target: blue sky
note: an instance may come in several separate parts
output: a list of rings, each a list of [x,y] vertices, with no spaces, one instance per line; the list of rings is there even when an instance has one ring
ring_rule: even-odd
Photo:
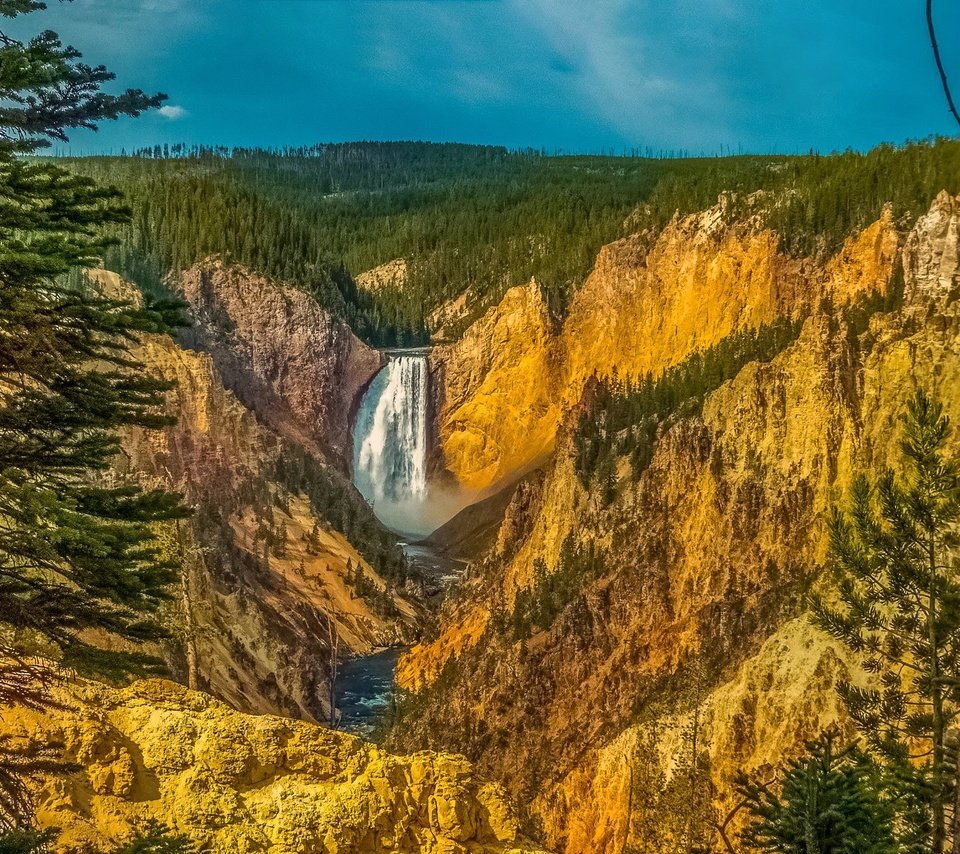
[[[118,85],[165,91],[171,96],[165,113],[105,126],[98,134],[76,133],[72,149],[85,152],[168,142],[277,146],[360,139],[429,139],[594,151],[647,147],[695,152],[832,150],[958,131],[948,116],[927,39],[921,0],[349,0],[48,0],[51,8],[4,27],[16,35],[50,27],[82,51],[89,62],[104,63],[118,74]],[[935,2],[940,39],[956,93],[960,95],[960,2]]]

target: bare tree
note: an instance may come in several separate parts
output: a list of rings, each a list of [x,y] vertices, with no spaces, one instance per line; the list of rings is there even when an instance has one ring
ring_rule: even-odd
[[[176,520],[176,534],[180,565],[181,603],[184,619],[184,638],[188,688],[194,690],[198,689],[198,657],[196,643],[196,634],[197,630],[194,619],[191,591],[190,587],[193,564],[187,561],[186,556],[187,550],[184,541],[184,536],[180,520]],[[201,549],[192,549],[191,558],[202,560]]]
[[[960,113],[953,99],[949,85],[947,76],[943,65],[936,36],[933,17],[932,0],[926,0],[926,17],[929,36],[936,65],[939,73],[946,98],[949,110],[960,126]]]
[[[330,677],[329,694],[330,720],[329,724],[331,729],[337,729],[338,723],[336,705],[336,683],[339,666],[339,633],[336,623],[331,615],[327,612],[326,619],[330,660]]]

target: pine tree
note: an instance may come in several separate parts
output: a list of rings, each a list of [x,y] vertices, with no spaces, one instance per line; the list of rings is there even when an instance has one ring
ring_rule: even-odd
[[[806,756],[789,761],[779,786],[752,781],[741,775],[737,784],[750,816],[750,820],[741,839],[753,850],[786,854],[893,854],[899,850],[893,835],[893,809],[882,793],[879,769],[854,745],[837,750],[838,732],[828,731],[815,741],[808,744]]]
[[[187,837],[173,832],[164,824],[151,820],[143,829],[140,835],[133,840],[114,849],[110,854],[196,854],[199,850],[198,846]]]
[[[16,834],[15,838],[22,837],[17,831],[29,829],[33,814],[32,786],[45,774],[73,770],[64,763],[58,749],[32,744],[23,744],[17,739],[6,735],[0,737],[0,832],[0,853],[9,833]],[[37,839],[45,842],[46,835],[38,835]],[[34,838],[28,834],[22,838],[28,840]]]
[[[170,303],[136,305],[97,293],[84,279],[63,276],[74,267],[94,265],[105,249],[102,226],[128,218],[116,192],[51,164],[22,156],[66,137],[71,128],[95,128],[100,120],[140,114],[163,100],[132,89],[115,97],[99,91],[113,76],[103,68],[84,65],[75,49],[62,47],[55,33],[46,32],[24,43],[0,34],[0,290],[0,580],[0,705],[18,702],[46,703],[42,669],[33,662],[37,654],[83,672],[111,675],[157,667],[158,661],[140,653],[103,652],[81,637],[85,629],[98,628],[135,642],[155,640],[164,634],[150,618],[175,576],[173,565],[161,558],[149,524],[184,515],[175,497],[158,491],[143,492],[133,483],[113,483],[107,472],[119,448],[117,429],[123,426],[157,427],[167,423],[160,410],[166,385],[148,377],[130,352],[139,333],[168,331],[178,308]],[[44,8],[38,0],[0,0],[0,15],[10,18]]]
[[[955,554],[960,503],[960,479],[955,461],[945,451],[951,428],[940,404],[919,390],[907,405],[901,447],[907,470],[901,478],[887,470],[874,486],[861,476],[853,485],[851,510],[835,509],[830,524],[830,566],[839,579],[839,607],[833,607],[814,597],[814,616],[820,626],[865,658],[867,669],[878,675],[879,687],[865,689],[844,682],[839,688],[842,699],[870,746],[883,761],[904,808],[902,850],[943,852],[949,835],[957,836],[957,815],[951,804],[956,787],[956,758],[948,737],[960,710],[960,585]]]
[[[56,834],[51,830],[42,831],[28,830],[15,830],[0,836],[0,854],[38,854],[49,851],[49,845],[55,838]]]

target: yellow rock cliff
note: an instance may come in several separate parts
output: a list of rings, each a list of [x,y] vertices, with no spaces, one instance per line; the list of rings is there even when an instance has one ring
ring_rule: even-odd
[[[722,198],[714,208],[673,221],[657,235],[637,234],[603,247],[588,278],[576,293],[562,328],[553,331],[543,299],[534,285],[510,289],[501,302],[470,327],[459,342],[437,349],[434,359],[443,366],[443,399],[440,416],[440,435],[446,465],[461,482],[476,489],[494,486],[534,463],[550,450],[564,410],[577,402],[590,376],[640,377],[650,372],[655,374],[736,331],[751,328],[813,308],[826,296],[841,304],[872,290],[883,290],[890,276],[897,250],[897,236],[890,213],[846,241],[837,255],[824,264],[788,257],[779,251],[777,235],[752,221],[733,221]]]
[[[424,692],[422,721],[397,741],[461,748],[519,798],[528,794],[550,844],[569,854],[613,854],[637,842],[631,782],[640,779],[647,734],[657,732],[654,760],[668,778],[681,753],[680,735],[696,707],[709,750],[717,816],[729,811],[735,772],[767,768],[795,752],[831,722],[846,724],[833,688],[839,678],[862,678],[853,659],[814,629],[802,612],[804,589],[831,581],[816,574],[826,549],[825,513],[844,493],[856,471],[880,469],[898,459],[899,415],[912,390],[921,386],[943,401],[955,425],[960,421],[960,200],[943,193],[911,229],[903,244],[904,296],[902,309],[874,316],[865,332],[855,336],[838,310],[817,310],[820,295],[833,294],[837,300],[885,284],[894,265],[896,237],[885,220],[866,230],[819,270],[807,269],[804,280],[821,283],[804,297],[814,308],[796,341],[767,363],[752,362],[706,398],[700,410],[668,422],[647,468],[636,481],[622,472],[609,508],[583,488],[573,470],[572,448],[563,437],[539,487],[513,501],[504,527],[511,532],[467,581],[461,600],[448,610],[437,641],[414,649],[400,664],[405,684]],[[504,626],[476,630],[477,615],[509,614],[517,591],[530,585],[534,560],[553,570],[568,535],[604,550],[604,571],[589,581],[549,627],[518,643]],[[690,698],[687,669],[700,661],[710,672],[701,696]],[[647,328],[627,317],[608,319],[608,328]],[[658,306],[665,296],[654,287]]]
[[[152,818],[200,843],[213,852],[281,854],[523,854],[543,851],[523,838],[502,787],[480,780],[462,756],[424,753],[395,757],[353,736],[292,719],[242,714],[203,694],[160,680],[149,680],[119,690],[84,682],[65,682],[54,694],[62,707],[44,712],[20,708],[4,709],[0,722],[0,734],[10,748],[47,748],[81,769],[38,775],[30,783],[39,826],[61,829],[54,850],[63,854],[83,854],[125,841]]]

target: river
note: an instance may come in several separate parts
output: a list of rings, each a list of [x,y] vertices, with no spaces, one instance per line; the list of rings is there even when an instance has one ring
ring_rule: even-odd
[[[365,736],[372,732],[380,715],[389,705],[394,685],[394,674],[397,661],[406,648],[398,647],[380,650],[368,655],[345,660],[341,665],[336,688],[337,705],[340,711],[340,729]],[[436,591],[436,595],[442,595],[463,569],[463,562],[443,556],[426,544],[400,542],[410,562],[424,577],[428,591]]]
[[[369,735],[376,723],[379,715],[388,706],[393,688],[394,671],[397,661],[404,649],[390,648],[368,655],[346,660],[342,663],[337,683],[337,702],[340,713],[340,729],[362,735]]]

